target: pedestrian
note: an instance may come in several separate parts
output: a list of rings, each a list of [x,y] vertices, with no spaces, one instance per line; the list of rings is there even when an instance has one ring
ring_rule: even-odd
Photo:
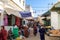
[[[7,30],[6,31],[4,26],[1,26],[2,29],[1,30],[2,40],[7,40],[8,35]]]
[[[24,30],[24,35],[25,37],[29,37],[28,27],[29,26],[25,25]]]
[[[19,29],[16,25],[14,26],[13,24],[13,30],[12,31],[14,40],[15,39],[19,36]]]
[[[31,27],[29,28],[30,32],[30,36],[33,36],[33,28]]]
[[[21,35],[24,36],[24,30],[25,29],[21,28]]]
[[[41,40],[45,40],[45,29],[43,25],[42,24],[40,30],[39,28],[40,38]]]
[[[13,39],[12,35],[13,36],[11,27],[10,30],[8,32],[8,39],[11,40]]]
[[[1,31],[0,29],[0,40],[2,40],[2,36]]]
[[[39,22],[38,23],[37,21],[37,26],[40,30],[41,26]]]
[[[36,24],[34,24],[33,31],[34,36],[38,35],[37,34],[37,28]]]

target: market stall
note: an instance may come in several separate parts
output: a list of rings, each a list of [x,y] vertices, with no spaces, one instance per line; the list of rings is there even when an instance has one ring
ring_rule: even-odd
[[[48,35],[49,39],[54,40],[60,40],[60,30],[51,30],[46,33]]]

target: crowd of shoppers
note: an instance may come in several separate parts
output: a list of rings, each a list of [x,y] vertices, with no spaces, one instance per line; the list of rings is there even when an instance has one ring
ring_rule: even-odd
[[[19,29],[17,25],[13,25],[13,27],[9,29],[9,31],[6,30],[4,26],[1,26],[0,33],[0,40],[12,40],[18,38],[18,37],[22,39],[24,37],[28,38],[28,37],[33,35],[36,36],[38,31],[37,31],[39,27],[40,38],[41,40],[45,40],[45,30],[44,25],[40,25],[39,23],[35,23],[34,22],[33,27],[29,27],[26,25],[25,25],[20,28]]]

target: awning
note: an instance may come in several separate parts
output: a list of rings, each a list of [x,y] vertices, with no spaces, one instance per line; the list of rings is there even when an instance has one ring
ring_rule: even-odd
[[[25,18],[32,17],[31,12],[19,12],[22,18]]]
[[[9,16],[10,15],[12,14],[18,17],[28,19],[32,19],[32,15],[31,12],[21,11],[17,11],[9,8],[5,8],[5,10]]]
[[[19,11],[14,10],[9,8],[5,8],[5,10],[9,16],[10,15],[13,14],[14,15],[21,18],[21,14],[20,16]]]

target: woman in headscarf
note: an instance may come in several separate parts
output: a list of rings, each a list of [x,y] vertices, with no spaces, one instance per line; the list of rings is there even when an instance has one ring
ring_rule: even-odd
[[[36,24],[34,24],[33,31],[34,36],[38,35],[37,34],[37,28]]]
[[[2,40],[7,40],[7,35],[8,37],[7,29],[6,31],[4,26],[1,26],[2,29],[1,30]]]
[[[8,39],[11,40],[14,38],[11,36],[13,36],[11,27],[8,32]]]
[[[28,25],[27,27],[27,24],[24,28],[24,35],[25,37],[29,37]]]

